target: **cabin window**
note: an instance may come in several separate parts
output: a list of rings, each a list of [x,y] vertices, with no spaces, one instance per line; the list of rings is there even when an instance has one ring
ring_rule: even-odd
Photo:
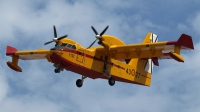
[[[71,48],[72,46],[73,45],[69,44],[68,43],[67,48]]]
[[[72,49],[76,49],[76,46],[74,45],[72,45]]]

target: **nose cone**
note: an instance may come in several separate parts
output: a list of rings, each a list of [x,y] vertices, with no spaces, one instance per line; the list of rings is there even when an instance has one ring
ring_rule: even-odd
[[[99,41],[101,38],[101,36],[100,35],[96,35],[96,37]]]
[[[54,43],[55,42],[58,42],[57,38],[53,38]]]

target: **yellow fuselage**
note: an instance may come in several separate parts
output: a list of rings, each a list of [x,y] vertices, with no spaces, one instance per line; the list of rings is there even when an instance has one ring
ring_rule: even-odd
[[[103,72],[104,66],[105,56],[108,56],[107,71],[107,73],[114,77],[116,81],[118,81],[132,83],[148,86],[150,86],[151,76],[152,75],[148,73],[142,69],[135,67],[137,66],[132,66],[123,61],[113,59],[109,58],[109,56],[104,48],[100,47],[87,49],[80,46],[76,46],[78,47],[76,49],[64,48],[60,48],[53,51],[50,57],[53,63],[58,64],[59,64],[64,68],[71,71],[94,79],[98,78],[102,78],[107,79],[106,74],[105,76]]]

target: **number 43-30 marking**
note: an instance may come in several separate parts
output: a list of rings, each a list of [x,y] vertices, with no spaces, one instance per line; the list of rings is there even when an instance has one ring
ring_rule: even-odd
[[[136,72],[136,74],[134,69],[127,69],[126,72],[127,74],[137,77],[135,78],[139,78],[140,77],[140,73],[138,72]]]

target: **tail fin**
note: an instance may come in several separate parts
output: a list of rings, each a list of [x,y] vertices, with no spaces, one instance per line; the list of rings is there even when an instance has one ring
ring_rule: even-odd
[[[157,58],[152,58],[154,59],[131,59],[129,63],[129,65],[136,66],[137,66],[137,68],[143,71],[145,71],[151,74],[152,74],[153,70],[153,63],[154,65],[158,65],[158,63]],[[158,36],[150,32],[146,35],[146,36],[142,42],[143,43],[153,43],[158,41]]]

